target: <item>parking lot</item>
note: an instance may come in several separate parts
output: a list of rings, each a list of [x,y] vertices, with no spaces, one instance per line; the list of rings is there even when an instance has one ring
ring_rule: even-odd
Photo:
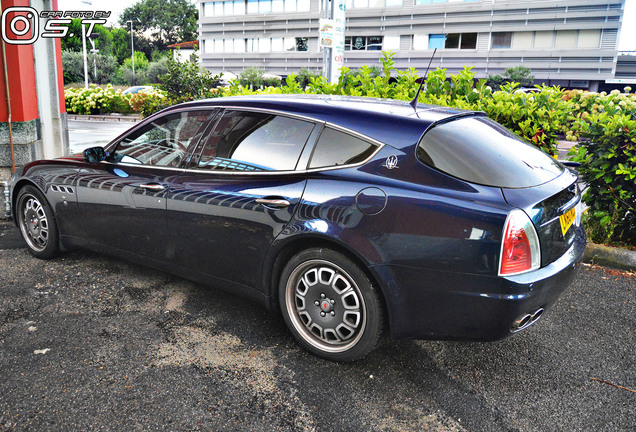
[[[115,259],[84,252],[68,253],[48,262],[31,258],[11,223],[3,220],[0,224],[0,372],[0,430],[65,430],[284,431],[289,430],[346,431],[631,431],[636,430],[636,360],[636,303],[633,299],[636,277],[587,265],[552,310],[529,331],[496,343],[421,341],[389,341],[363,361],[344,365],[323,361],[298,348],[280,318],[239,297]]]

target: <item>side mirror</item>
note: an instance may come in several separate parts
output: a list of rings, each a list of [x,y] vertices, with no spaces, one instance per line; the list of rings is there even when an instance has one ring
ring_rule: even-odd
[[[83,151],[83,155],[84,161],[91,163],[98,163],[106,159],[106,153],[103,147],[91,147]]]

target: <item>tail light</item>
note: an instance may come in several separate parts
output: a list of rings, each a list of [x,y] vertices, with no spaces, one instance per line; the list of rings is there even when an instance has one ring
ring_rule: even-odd
[[[539,240],[533,224],[529,217],[521,210],[513,210],[508,215],[503,232],[503,236],[500,257],[499,276],[505,276],[518,274],[538,269],[541,261]]]

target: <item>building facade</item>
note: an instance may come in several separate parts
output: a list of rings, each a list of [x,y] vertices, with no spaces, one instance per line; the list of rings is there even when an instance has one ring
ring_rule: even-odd
[[[618,37],[626,0],[347,0],[345,39],[345,65],[352,69],[367,65],[378,65],[382,49],[395,51],[396,68],[403,69],[413,67],[423,73],[435,48],[439,48],[431,67],[446,68],[452,74],[471,65],[478,78],[501,73],[508,67],[521,65],[530,68],[537,82],[597,90],[600,83],[613,79],[616,71]],[[199,29],[202,63],[209,71],[238,73],[250,66],[262,67],[266,72],[284,76],[301,69],[322,70],[323,56],[318,44],[318,20],[324,16],[322,0],[200,0]]]

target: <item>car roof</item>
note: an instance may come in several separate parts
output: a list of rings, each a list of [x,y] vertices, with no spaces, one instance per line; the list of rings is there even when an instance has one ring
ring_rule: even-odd
[[[258,95],[254,96],[238,96],[208,99],[177,105],[173,109],[186,106],[193,107],[211,107],[215,106],[260,109],[264,109],[302,116],[314,120],[327,122],[365,135],[396,148],[403,149],[416,144],[426,129],[433,123],[457,117],[486,114],[475,111],[470,111],[432,105],[418,104],[415,110],[407,101],[361,97],[325,95]]]

